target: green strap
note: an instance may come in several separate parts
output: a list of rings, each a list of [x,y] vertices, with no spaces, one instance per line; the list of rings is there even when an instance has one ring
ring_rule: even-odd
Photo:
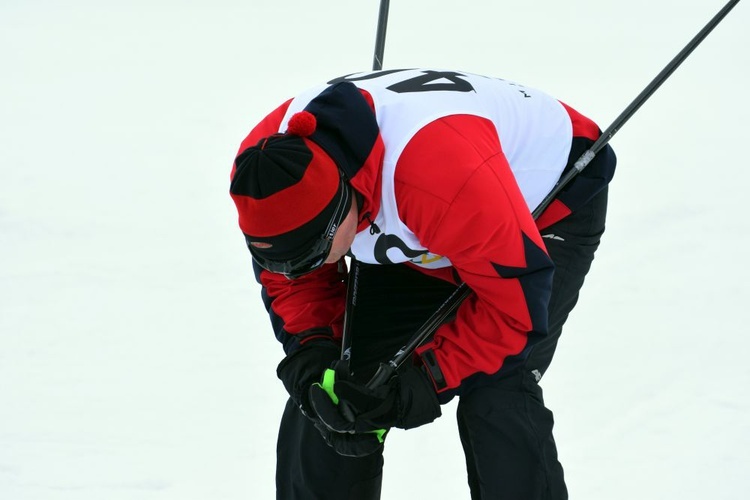
[[[325,370],[320,386],[322,387],[329,396],[335,405],[339,405],[339,400],[337,396],[334,391],[335,375],[335,370],[329,368]]]
[[[385,436],[387,432],[387,429],[377,429],[379,430],[368,431],[371,433],[375,434],[379,442],[379,443],[383,443],[385,439]]]
[[[335,370],[329,368],[325,370],[320,386],[329,396],[335,405],[339,405],[339,397],[334,393],[335,375]],[[378,430],[368,431],[368,433],[374,434],[380,443],[384,442],[387,433],[387,429],[376,429]]]

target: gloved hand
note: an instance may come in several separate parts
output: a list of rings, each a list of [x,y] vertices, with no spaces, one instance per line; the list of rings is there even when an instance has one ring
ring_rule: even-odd
[[[309,400],[313,410],[323,425],[333,432],[349,435],[367,435],[382,442],[388,429],[395,427],[406,429],[414,428],[433,421],[441,415],[441,409],[431,380],[420,367],[410,366],[401,369],[385,384],[374,389],[367,388],[364,383],[357,382],[349,373],[348,364],[339,362],[333,370],[329,370],[325,373],[323,383],[313,384],[309,392]]]
[[[290,396],[305,415],[309,416],[313,413],[309,403],[308,394],[309,387],[320,380],[320,374],[326,369],[330,367],[335,360],[339,359],[340,347],[331,340],[317,340],[308,343],[299,348],[282,360],[277,369],[277,376],[281,380]]]
[[[333,432],[321,422],[313,410],[308,399],[309,389],[312,384],[320,381],[321,373],[331,366],[333,362],[339,359],[340,349],[335,343],[328,341],[315,341],[307,344],[286,357],[277,367],[277,375],[284,385],[291,398],[306,417],[310,419],[322,436],[326,443],[334,449],[339,455],[358,457],[369,455],[382,448],[382,443],[368,435],[342,434]]]
[[[314,420],[314,424],[316,428],[320,433],[327,444],[339,455],[350,457],[364,457],[375,453],[383,448],[383,441],[378,439],[376,435],[367,433],[361,434],[341,433],[333,431],[327,427],[319,420]]]

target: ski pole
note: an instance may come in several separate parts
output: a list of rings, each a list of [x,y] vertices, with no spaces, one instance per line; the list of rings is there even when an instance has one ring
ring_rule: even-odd
[[[359,263],[352,256],[347,285],[347,296],[342,337],[342,347],[340,359],[346,360],[350,359],[351,339],[351,326],[353,322],[353,314],[356,303],[356,299],[359,275]],[[380,4],[375,47],[373,62],[373,70],[381,70],[385,44],[385,37],[386,33],[389,8],[389,0],[381,0]]]
[[[381,0],[380,5],[377,29],[375,49],[373,63],[373,70],[381,70],[383,65],[383,58],[389,8],[389,0]]]
[[[359,275],[359,263],[352,256],[347,285],[347,298],[342,337],[342,342],[341,359],[346,360],[350,359],[351,339],[351,326],[353,322],[353,314],[356,303],[356,299]],[[373,61],[373,70],[381,70],[385,44],[385,37],[386,33],[389,8],[389,0],[381,0],[377,28],[375,49]]]
[[[532,213],[533,218],[537,219],[563,188],[591,162],[599,151],[606,145],[619,129],[668,78],[676,69],[721,21],[740,0],[730,0],[679,53],[664,68],[597,139],[592,146],[577,159],[573,166],[558,182]],[[415,350],[452,314],[471,291],[466,282],[462,284],[450,295],[438,309],[415,333],[406,345],[401,348],[388,363],[381,363],[377,371],[367,384],[367,388],[374,389],[387,382],[405,360],[410,358]]]
[[[575,163],[572,169],[567,172],[558,182],[533,213],[536,218],[570,181],[592,161],[595,156],[609,141],[615,134],[668,78],[719,23],[740,0],[730,0],[703,28],[662,70],[601,135],[598,139]]]
[[[351,338],[351,329],[353,321],[353,314],[356,306],[360,265],[356,259],[351,258],[351,262],[348,276],[346,294],[346,302],[344,314],[344,318],[342,335],[341,360],[350,360]]]
[[[460,303],[471,294],[471,290],[464,282],[451,293],[451,294],[420,328],[415,333],[407,344],[400,348],[393,358],[386,363],[380,363],[377,371],[365,386],[370,389],[374,389],[388,382],[402,364],[411,357],[414,350],[426,340],[457,308]]]
[[[342,335],[341,360],[348,363],[351,357],[353,315],[356,307],[360,266],[358,261],[351,256],[347,286],[345,311]],[[380,5],[373,62],[373,70],[381,70],[384,52],[389,6],[389,0],[381,0]],[[352,422],[355,418],[355,413],[346,401],[340,401],[340,408],[343,415]],[[385,430],[375,432],[380,442],[384,439]],[[333,387],[329,386],[326,390],[333,394]]]

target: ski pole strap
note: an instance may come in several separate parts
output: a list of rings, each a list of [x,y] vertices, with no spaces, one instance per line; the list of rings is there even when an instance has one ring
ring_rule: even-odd
[[[346,406],[341,408],[346,410],[344,417],[348,420],[353,421],[354,414],[350,408],[345,403],[345,401],[341,401],[335,393],[334,389],[336,374],[334,369],[329,368],[324,371],[322,380],[319,385],[328,395],[334,404],[338,406],[340,403]],[[368,434],[372,434],[377,438],[379,443],[383,443],[385,439],[388,429],[376,429],[371,431],[367,431]]]
[[[334,404],[339,407],[339,410],[346,420],[350,422],[354,422],[356,418],[355,412],[349,404],[345,401],[341,401],[335,393],[334,386],[335,385],[336,373],[335,369],[329,368],[324,371],[320,386],[328,395]]]
[[[339,399],[334,391],[335,377],[335,371],[329,368],[325,370],[322,380],[320,385],[329,396],[334,404],[337,405],[339,404]]]

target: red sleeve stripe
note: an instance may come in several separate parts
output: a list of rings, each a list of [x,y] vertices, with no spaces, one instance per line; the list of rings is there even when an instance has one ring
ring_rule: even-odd
[[[574,137],[584,137],[595,141],[601,134],[599,127],[594,122],[566,104],[560,101],[560,102],[567,112],[571,119]]]

